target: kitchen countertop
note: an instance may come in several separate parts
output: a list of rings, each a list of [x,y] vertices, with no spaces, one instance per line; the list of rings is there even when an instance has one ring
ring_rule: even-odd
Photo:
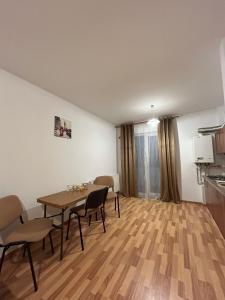
[[[205,177],[205,181],[206,181],[210,184],[219,192],[224,196],[225,196],[225,187],[219,186],[217,182],[215,181],[217,180],[213,180],[206,176]]]

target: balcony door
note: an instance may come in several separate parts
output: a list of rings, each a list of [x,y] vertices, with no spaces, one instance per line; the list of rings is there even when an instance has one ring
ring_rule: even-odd
[[[138,196],[147,199],[158,199],[160,194],[160,169],[158,148],[158,144],[157,127],[153,127],[146,124],[137,124],[134,129],[135,133],[135,139],[136,161],[137,187]]]

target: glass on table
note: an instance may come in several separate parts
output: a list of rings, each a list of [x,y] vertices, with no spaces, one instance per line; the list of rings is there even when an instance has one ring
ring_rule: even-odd
[[[67,185],[67,191],[73,191],[73,185]]]
[[[83,183],[82,186],[86,191],[88,188],[88,183]]]

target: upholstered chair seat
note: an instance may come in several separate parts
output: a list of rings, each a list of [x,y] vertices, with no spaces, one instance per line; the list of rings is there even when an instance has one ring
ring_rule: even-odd
[[[18,241],[35,242],[37,242],[45,238],[52,229],[52,220],[48,219],[42,219],[34,219],[27,222],[23,224],[19,224],[13,232],[8,235],[6,239],[6,243],[10,243]]]

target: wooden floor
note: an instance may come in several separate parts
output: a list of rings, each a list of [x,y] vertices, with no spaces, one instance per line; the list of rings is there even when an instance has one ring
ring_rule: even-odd
[[[225,242],[208,212],[207,208],[201,205],[187,203],[178,205],[146,200],[123,198],[121,202],[121,220],[116,217],[112,204],[108,203],[107,208],[107,233],[103,233],[101,224],[92,224],[90,228],[85,224],[83,225],[85,236],[85,250],[81,252],[76,225],[71,226],[74,231],[69,240],[65,245],[65,258],[61,263],[58,259],[59,255],[59,232],[56,232],[54,240],[57,253],[52,257],[50,253],[49,244],[44,254],[39,245],[33,245],[33,256],[35,263],[35,270],[38,278],[39,290],[34,294],[29,266],[26,259],[23,260],[21,250],[3,265],[3,273],[0,278],[0,299],[41,299],[46,300],[87,299],[153,299],[157,300],[172,299],[221,300],[225,299]]]

